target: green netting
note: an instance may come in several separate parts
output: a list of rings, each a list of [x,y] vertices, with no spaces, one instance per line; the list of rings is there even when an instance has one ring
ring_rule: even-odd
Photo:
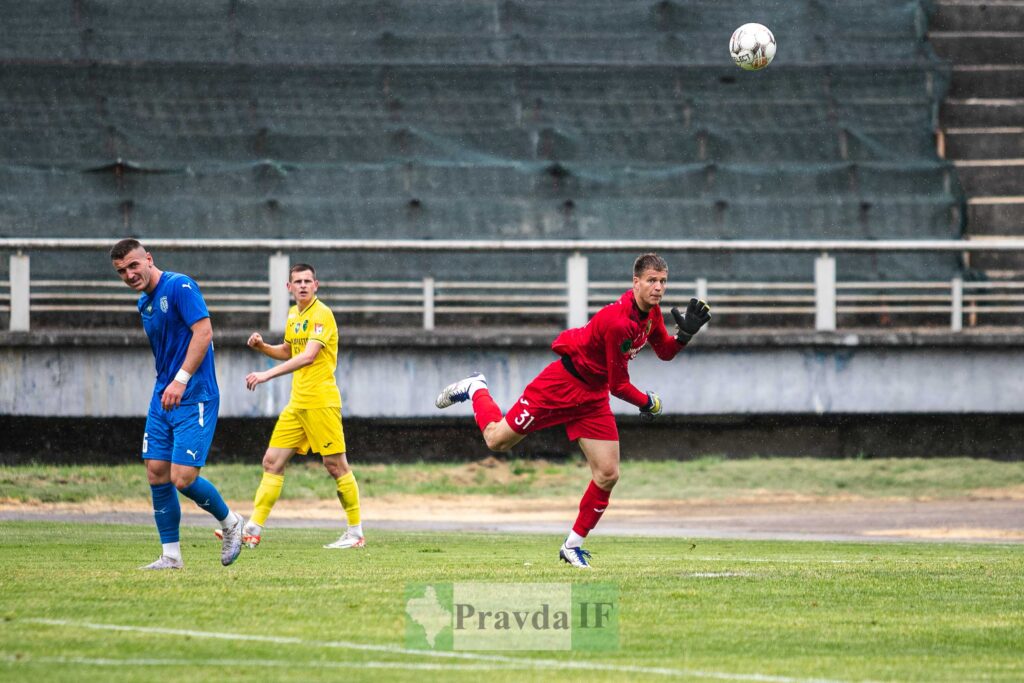
[[[571,192],[575,195],[610,198],[696,198],[707,196],[787,197],[792,194],[837,195],[870,197],[896,195],[954,197],[957,193],[941,189],[949,179],[950,169],[943,164],[923,165],[919,168],[879,164],[839,164],[816,166],[781,164],[773,166],[697,164],[667,168],[576,167],[572,176],[553,176],[551,165],[502,165],[482,166],[447,164],[320,166],[263,163],[252,165],[225,166],[218,170],[150,172],[112,167],[89,173],[55,169],[0,168],[3,195],[13,199],[26,199],[111,193],[132,197],[175,195],[183,197],[317,197],[336,195],[385,198],[406,193],[410,197],[458,198],[462,197],[533,197],[539,192]]]
[[[754,18],[772,27],[784,49],[778,57],[780,63],[840,63],[915,61],[931,58],[924,40],[928,3],[912,0],[871,0],[854,5],[836,0],[766,1],[755,5],[743,0],[622,0],[587,3],[587,7],[534,0],[494,0],[475,2],[444,0],[367,1],[309,0],[284,2],[163,0],[141,4],[118,0],[82,0],[71,5],[5,1],[0,4],[8,31],[0,45],[0,59],[85,59],[98,61],[223,62],[263,64],[494,63],[589,63],[660,62],[700,64],[721,63],[727,56],[725,47],[733,28]]]
[[[740,0],[596,0],[585,7],[539,0],[299,0],[295,2],[164,0],[140,5],[121,0],[82,0],[64,8],[0,0],[10,35],[0,46],[0,234],[12,235],[160,236],[578,238],[837,238],[956,237],[960,231],[962,194],[951,166],[937,159],[932,130],[951,75],[924,41],[929,2],[913,0],[766,0],[754,6]],[[773,67],[755,74],[738,71],[727,58],[727,38],[735,26],[754,19],[772,26],[781,45]],[[839,272],[877,278],[946,276],[957,260],[933,254],[843,258]],[[784,278],[810,262],[803,256],[739,254],[710,258],[703,276]],[[375,268],[408,268],[415,277],[446,272],[447,256],[400,255],[391,262],[341,255],[329,257],[337,267],[369,278]],[[520,255],[498,267],[470,265],[463,273],[518,278],[560,264],[560,256]],[[214,254],[197,265],[222,264],[234,275],[262,259]],[[683,256],[682,266],[698,268],[705,257]]]
[[[926,5],[915,0],[872,0],[851,8],[847,3],[814,0],[762,2],[755,7],[741,0],[678,2],[643,0],[589,3],[585,9],[572,4],[525,1],[456,2],[452,0],[389,2],[203,2],[195,0],[134,4],[119,0],[87,0],[79,3],[73,24],[63,17],[64,32],[55,40],[69,56],[105,61],[230,62],[260,64],[353,64],[414,63],[418,64],[661,63],[715,64],[727,59],[726,44],[733,28],[754,18],[772,27],[781,45],[779,63],[810,63],[915,62],[931,58],[924,40]],[[23,50],[38,53],[30,39],[45,30],[29,25]]]
[[[938,105],[929,99],[839,101],[825,97],[796,99],[714,99],[694,97],[690,99],[608,101],[600,99],[561,99],[533,103],[524,113],[523,122],[535,125],[557,125],[586,132],[621,132],[625,129],[665,131],[670,124],[674,130],[697,130],[730,125],[736,129],[744,126],[790,130],[828,126],[854,126],[862,130],[904,130],[910,128],[933,130],[937,124]],[[469,121],[461,124],[459,114],[467,107],[439,102],[421,104],[416,101],[406,101],[398,117],[423,117],[435,126],[443,126],[448,120],[455,120],[459,126],[470,127],[482,124],[501,126],[508,120],[508,108],[495,106],[489,109],[479,105]]]
[[[557,254],[506,254],[501,257],[507,270],[495,271],[490,259],[480,258],[480,254],[398,253],[366,253],[350,254],[297,251],[290,253],[293,262],[309,262],[315,265],[321,280],[343,280],[347,281],[416,280],[430,274],[443,281],[488,281],[503,277],[541,281],[565,280],[565,256]],[[267,275],[267,255],[258,253],[188,252],[162,250],[153,252],[157,265],[163,269],[188,272],[200,281],[236,278],[242,280],[264,280]],[[116,278],[105,253],[98,251],[92,253],[74,252],[43,252],[32,255],[31,267],[34,275],[52,274],[64,278]],[[628,284],[628,265],[634,256],[620,256],[616,270],[602,275]],[[159,233],[143,228],[135,233],[142,239],[162,237]],[[109,236],[112,244],[124,235],[113,231]]]
[[[0,74],[5,97],[0,106],[8,130],[26,139],[0,147],[1,158],[25,162],[35,159],[81,159],[90,166],[99,158],[121,158],[151,165],[224,158],[229,161],[275,157],[295,161],[322,150],[317,160],[340,162],[416,158],[451,158],[460,154],[530,159],[528,135],[548,127],[586,135],[604,130],[625,137],[651,128],[668,133],[727,128],[729,136],[779,137],[779,131],[830,127],[852,130],[867,146],[853,158],[882,158],[892,146],[886,139],[870,147],[873,131],[916,129],[918,140],[931,129],[942,82],[911,71],[884,74],[814,73],[799,79],[780,78],[766,96],[762,86],[728,83],[691,70],[674,76],[651,72],[642,77],[600,69],[544,69],[525,74],[509,73],[496,84],[493,71],[464,70],[435,82],[436,72],[368,70],[339,74],[337,83],[323,70],[292,78],[285,72],[236,67],[202,69],[190,67],[68,67],[13,66]],[[360,141],[408,131],[405,141],[365,144]],[[833,100],[823,93],[833,86],[843,91],[843,100]],[[642,161],[651,147],[645,144],[633,157]],[[818,151],[792,158],[819,159]],[[933,94],[926,100],[921,85],[928,84]],[[280,145],[267,144],[275,136],[285,136]],[[320,135],[324,145],[304,141]],[[294,153],[287,149],[296,134]]]
[[[199,63],[221,61],[230,56],[235,40],[228,2],[205,2],[201,0],[160,0],[135,3],[124,0],[81,0],[79,11],[84,55],[91,60],[120,62],[171,61]]]
[[[130,204],[106,201],[37,205],[0,200],[4,214],[0,232],[7,232],[6,220],[17,221],[18,234],[44,237],[70,233],[105,234],[145,228],[167,237],[194,237],[194,225],[224,225],[217,235],[232,238],[425,238],[619,239],[639,232],[651,239],[745,239],[753,237],[772,239],[941,239],[955,236],[959,218],[956,203],[937,199],[902,199],[860,200],[848,198],[776,201],[745,199],[721,200],[642,199],[612,200],[597,198],[579,200],[570,205],[555,200],[543,202],[509,199],[487,201],[467,199],[421,200],[415,204],[396,199],[355,200],[286,198],[270,201],[240,198],[184,201],[176,197],[134,199]],[[32,210],[19,215],[19,207]]]
[[[802,254],[759,254],[734,252],[723,254],[678,254],[669,256],[670,274],[670,295],[672,291],[671,282],[706,276],[713,281],[749,280],[754,277],[771,282],[807,282],[814,277],[814,255]],[[901,281],[926,279],[947,280],[963,272],[958,257],[946,254],[881,254],[877,255],[843,254],[836,256],[837,278],[843,280]],[[593,278],[599,273],[606,273],[605,278],[621,278],[622,263],[629,257],[625,255],[616,256],[599,254],[590,257],[590,272]]]
[[[669,168],[628,168],[590,165],[566,168],[554,175],[552,165],[373,165],[345,167],[261,164],[201,172],[147,172],[115,167],[88,173],[52,170],[4,169],[1,173],[4,230],[17,235],[21,223],[55,227],[68,216],[79,214],[79,230],[123,223],[127,214],[142,225],[161,225],[177,234],[190,234],[198,224],[235,237],[253,234],[249,230],[301,228],[307,235],[369,237],[388,231],[430,226],[430,234],[472,229],[481,239],[503,224],[517,224],[528,230],[548,230],[555,212],[590,226],[608,226],[607,236],[624,229],[662,237],[690,229],[712,229],[707,238],[762,235],[756,217],[767,218],[769,236],[814,236],[821,226],[863,238],[916,234],[924,230],[936,237],[956,237],[959,227],[946,216],[961,200],[950,166],[938,163],[918,165],[849,163],[818,166],[786,164],[772,166],[699,164]],[[812,219],[812,211],[826,212],[827,220]],[[82,207],[98,207],[104,210],[83,212]]]
[[[662,164],[670,167],[704,161],[742,163],[873,161],[903,160],[909,162],[933,159],[935,147],[934,135],[930,130],[902,131],[828,127],[795,131],[731,129],[591,132],[570,128],[522,128],[438,133],[390,125],[348,134],[281,132],[267,129],[235,134],[187,132],[166,134],[106,127],[43,130],[30,137],[21,132],[0,131],[0,155],[7,163],[28,165],[47,164],[93,168],[121,159],[148,169],[168,169],[274,160],[285,163],[342,165],[403,163],[526,164],[547,160],[567,164],[571,172],[573,162],[617,163],[643,165]]]
[[[0,4],[3,31],[0,46],[0,60],[75,60],[83,58],[82,32],[83,28],[75,19],[75,14],[68,3],[18,2],[6,0]]]

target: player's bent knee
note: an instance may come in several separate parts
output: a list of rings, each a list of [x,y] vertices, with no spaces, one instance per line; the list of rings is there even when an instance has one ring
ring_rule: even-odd
[[[171,481],[171,477],[170,462],[164,463],[158,461],[147,461],[147,479],[149,484],[154,486],[158,485],[165,484]]]
[[[481,431],[486,445],[492,451],[502,453],[507,452],[521,441],[526,436],[513,430],[508,422],[503,419],[502,420],[491,422]]]
[[[286,467],[287,461],[282,461],[280,458],[273,455],[268,451],[264,456],[262,462],[262,466],[265,472],[271,474],[279,475],[283,474]]]
[[[494,452],[503,453],[509,451],[522,440],[526,436],[517,433],[508,428],[504,423],[492,423],[483,433],[485,443],[490,450]]]
[[[493,452],[502,453],[508,452],[514,444],[510,443],[506,440],[496,439],[489,439],[485,437],[485,442],[489,450]]]
[[[329,460],[325,459],[323,463],[325,468],[332,477],[336,479],[347,475],[351,470],[351,468],[345,460]]]
[[[596,484],[601,488],[605,490],[611,490],[619,480],[620,473],[618,467],[613,468],[600,469],[594,472],[594,479]]]
[[[182,473],[174,472],[171,475],[171,480],[176,489],[180,491],[189,487],[194,482],[198,475],[198,472],[186,472]]]

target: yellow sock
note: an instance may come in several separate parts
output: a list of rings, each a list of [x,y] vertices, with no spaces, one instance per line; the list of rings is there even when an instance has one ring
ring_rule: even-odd
[[[264,472],[254,498],[254,510],[250,522],[264,527],[274,505],[280,497],[285,476]]]
[[[354,476],[354,472],[350,472],[336,480],[337,485],[338,497],[345,512],[347,517],[348,526],[356,526],[360,524],[360,513],[359,492],[358,485]]]

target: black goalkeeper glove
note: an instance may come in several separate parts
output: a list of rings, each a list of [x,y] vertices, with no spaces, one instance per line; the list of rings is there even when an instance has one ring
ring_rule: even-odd
[[[684,315],[676,308],[672,308],[671,313],[678,328],[676,339],[681,344],[687,344],[698,331],[711,320],[710,308],[707,303],[696,298],[691,298]]]
[[[652,392],[647,392],[648,398],[648,404],[644,407],[640,408],[640,416],[641,422],[648,423],[653,422],[656,418],[662,414],[663,409],[663,405],[659,396]]]

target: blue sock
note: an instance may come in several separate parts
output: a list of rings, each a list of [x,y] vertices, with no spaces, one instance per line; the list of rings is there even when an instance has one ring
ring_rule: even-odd
[[[198,476],[189,487],[181,489],[181,493],[193,500],[199,506],[219,520],[225,519],[229,513],[229,509],[215,486],[207,480]]]
[[[179,542],[179,531],[181,512],[177,491],[172,483],[168,482],[163,484],[151,485],[151,493],[153,502],[154,518],[159,534],[161,543],[172,543]]]

